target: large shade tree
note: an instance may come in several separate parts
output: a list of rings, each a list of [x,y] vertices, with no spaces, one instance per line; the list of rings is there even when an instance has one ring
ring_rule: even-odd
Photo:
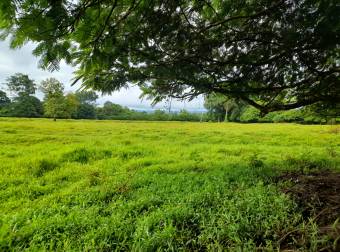
[[[12,102],[8,104],[3,111],[3,115],[9,116],[24,117],[41,117],[43,113],[43,108],[41,103],[39,99],[34,96],[36,89],[36,85],[34,80],[30,79],[28,75],[20,73],[17,73],[7,78],[5,83],[4,83],[7,87],[7,89],[13,97]]]
[[[98,98],[98,96],[94,91],[90,91],[82,90],[81,91],[77,91],[75,94],[79,102],[79,105],[76,118],[91,119],[96,118],[96,116],[95,103]]]
[[[81,91],[77,91],[75,94],[78,100],[81,104],[95,104],[96,100],[98,99],[98,95],[93,91],[79,90]]]
[[[241,115],[245,109],[246,109],[247,105],[244,101],[240,100],[240,99],[227,97],[225,96],[212,93],[212,94],[206,96],[205,98],[204,105],[207,110],[208,110],[208,114],[214,119],[220,121],[239,121]]]
[[[44,93],[44,112],[45,116],[53,118],[55,122],[57,118],[63,118],[68,117],[67,108],[67,103],[63,91],[64,93],[64,85],[56,79],[54,78],[49,78],[47,79],[42,81],[40,86],[40,90]]]
[[[30,79],[28,75],[20,73],[14,73],[16,74],[12,75],[6,79],[6,84],[9,91],[16,97],[29,96],[35,94],[36,89],[36,85],[34,81]]]
[[[152,96],[158,101],[168,97],[191,98],[196,96],[213,92],[244,100],[265,113],[276,110],[289,109],[319,102],[338,103],[340,99],[340,58],[340,6],[337,0],[254,0],[246,1],[224,0],[83,0],[76,1],[61,0],[1,0],[0,5],[0,28],[3,38],[11,34],[11,44],[13,48],[19,47],[30,40],[38,43],[33,53],[41,58],[41,66],[51,70],[58,69],[59,63],[62,59],[79,66],[76,79],[81,80],[84,86],[107,93],[120,89],[130,83],[136,83],[143,87],[144,92]]]
[[[43,114],[43,106],[41,102],[37,97],[33,96],[24,95],[16,98],[14,100],[8,107],[6,112],[4,113],[8,116],[21,117],[41,117]]]

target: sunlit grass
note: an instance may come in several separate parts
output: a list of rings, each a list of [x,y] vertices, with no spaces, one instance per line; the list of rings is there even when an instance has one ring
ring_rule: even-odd
[[[25,248],[31,250],[133,250],[137,251],[168,250],[205,250],[244,249],[252,250],[256,247],[278,248],[280,239],[287,232],[307,225],[295,203],[287,196],[280,192],[279,187],[271,178],[284,170],[299,170],[307,172],[314,169],[339,169],[340,138],[333,126],[305,126],[290,124],[243,124],[221,123],[151,122],[87,121],[35,119],[13,119],[1,118],[0,123],[0,250],[21,250]],[[303,244],[295,245],[307,250],[315,240],[311,234]]]

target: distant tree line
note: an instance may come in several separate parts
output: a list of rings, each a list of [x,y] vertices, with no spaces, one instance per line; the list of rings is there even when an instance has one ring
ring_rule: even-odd
[[[7,78],[4,88],[7,92],[0,90],[0,116],[19,117],[46,117],[55,119],[60,118],[95,118],[95,102],[98,97],[96,93],[92,91],[77,91],[74,93],[64,93],[64,87],[62,83],[53,78],[46,79],[38,86],[35,82],[26,75],[21,73],[17,73]],[[44,98],[41,102],[35,95],[38,89],[44,94]]]
[[[259,110],[249,105],[240,99],[238,99],[218,94],[211,94],[205,97],[205,108],[208,110],[207,115],[208,120],[217,121],[242,122],[291,122],[311,124],[318,123],[340,123],[340,105],[336,104],[318,103],[311,105],[285,111],[277,111],[269,113],[264,116],[262,116]]]
[[[0,90],[0,116],[5,117],[30,117],[28,118],[41,117],[51,118],[55,120],[59,118],[74,119],[125,120],[162,120],[185,121],[198,121],[207,120],[204,114],[190,113],[186,110],[182,110],[178,113],[167,113],[161,110],[156,110],[152,113],[142,112],[136,111],[109,101],[105,102],[103,106],[97,106],[96,102],[98,95],[93,91],[84,90],[65,93],[63,84],[55,78],[49,78],[43,81],[38,85],[26,75],[21,73],[17,73],[7,78],[3,86],[3,90]],[[37,90],[39,90],[45,95],[41,102],[35,95]]]
[[[182,110],[177,113],[171,113],[160,110],[156,110],[152,113],[136,111],[109,101],[105,102],[103,106],[97,106],[96,103],[98,96],[94,91],[83,90],[65,93],[63,84],[55,78],[49,78],[43,81],[38,85],[26,75],[21,73],[17,73],[7,78],[0,93],[0,116],[15,117],[42,117],[51,118],[55,120],[59,118],[113,120],[134,120],[169,121],[212,121],[221,122],[225,121],[234,122],[287,122],[310,123],[336,123],[340,121],[340,110],[339,105],[322,103],[303,107],[286,111],[275,111],[262,116],[259,110],[247,104],[243,100],[217,94],[211,94],[205,97],[205,101],[204,105],[207,110],[207,113],[190,113],[186,110]],[[35,95],[37,90],[40,90],[44,96],[41,102]]]

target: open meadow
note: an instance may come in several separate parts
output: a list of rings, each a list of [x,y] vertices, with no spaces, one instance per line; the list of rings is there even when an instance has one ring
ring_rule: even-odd
[[[319,220],[317,205],[307,211],[306,204],[288,192],[290,188],[296,188],[299,176],[307,176],[311,174],[326,174],[340,170],[340,136],[338,126],[319,125],[156,122],[65,120],[0,118],[0,251],[47,250],[74,251],[207,251],[222,251],[227,249],[239,251],[296,249],[314,251],[324,248],[336,250],[339,235],[337,228],[338,208],[334,207],[327,213],[328,219]],[[335,229],[324,235],[322,228]]]

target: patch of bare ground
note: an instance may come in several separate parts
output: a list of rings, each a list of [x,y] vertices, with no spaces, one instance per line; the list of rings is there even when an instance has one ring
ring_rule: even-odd
[[[286,181],[285,185],[282,190],[296,201],[303,214],[304,219],[310,223],[312,222],[317,224],[317,239],[321,239],[321,237],[327,237],[328,242],[321,247],[317,247],[317,251],[340,251],[340,173],[333,172],[328,170],[307,173],[305,174],[298,172],[287,172],[278,177],[278,181]],[[285,235],[284,234],[280,241],[283,251],[297,251],[292,248],[289,245],[292,240],[297,241],[303,239],[305,234],[300,230],[293,230]]]

